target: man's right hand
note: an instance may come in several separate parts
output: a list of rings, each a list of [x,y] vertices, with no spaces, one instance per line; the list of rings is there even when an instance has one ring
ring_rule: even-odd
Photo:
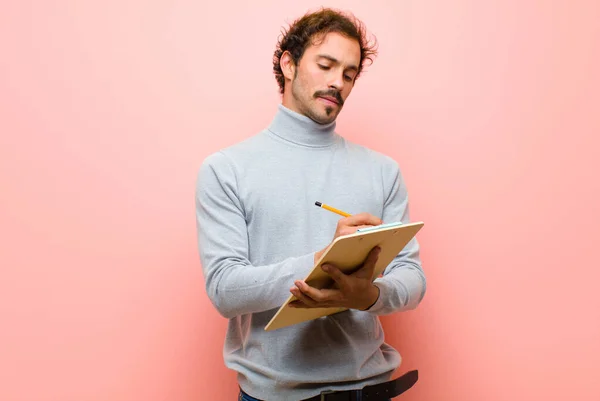
[[[341,236],[347,235],[355,233],[358,229],[375,226],[379,225],[383,223],[381,219],[375,216],[365,212],[363,213],[352,215],[348,217],[345,217],[339,220],[332,241]],[[327,247],[315,253],[314,262],[315,263],[319,260],[327,248]]]

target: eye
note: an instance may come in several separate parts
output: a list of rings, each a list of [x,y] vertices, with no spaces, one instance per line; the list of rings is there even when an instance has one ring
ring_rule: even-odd
[[[353,78],[347,75],[344,76],[344,77],[346,81],[350,82],[354,79]]]
[[[319,64],[319,67],[324,70],[327,70],[331,68],[328,66],[326,66]]]

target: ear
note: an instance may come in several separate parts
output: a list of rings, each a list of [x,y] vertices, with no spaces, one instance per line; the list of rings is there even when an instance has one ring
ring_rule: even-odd
[[[292,80],[294,76],[296,67],[292,58],[291,54],[286,49],[282,55],[280,59],[280,66],[284,76],[286,80]]]

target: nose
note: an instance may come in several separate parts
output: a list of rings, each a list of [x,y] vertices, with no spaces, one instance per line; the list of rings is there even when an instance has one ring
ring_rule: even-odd
[[[343,71],[341,72],[337,72],[333,74],[332,75],[329,85],[329,87],[341,92],[344,86],[344,84]]]

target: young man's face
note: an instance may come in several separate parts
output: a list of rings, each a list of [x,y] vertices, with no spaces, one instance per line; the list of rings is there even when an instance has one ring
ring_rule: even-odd
[[[309,45],[296,67],[288,58],[289,68],[286,78],[290,78],[291,82],[287,81],[284,96],[284,106],[307,116],[318,123],[325,124],[332,122],[336,119],[351,91],[357,74],[360,61],[360,45],[356,40],[348,38],[338,33],[333,32],[328,34],[315,45]]]

